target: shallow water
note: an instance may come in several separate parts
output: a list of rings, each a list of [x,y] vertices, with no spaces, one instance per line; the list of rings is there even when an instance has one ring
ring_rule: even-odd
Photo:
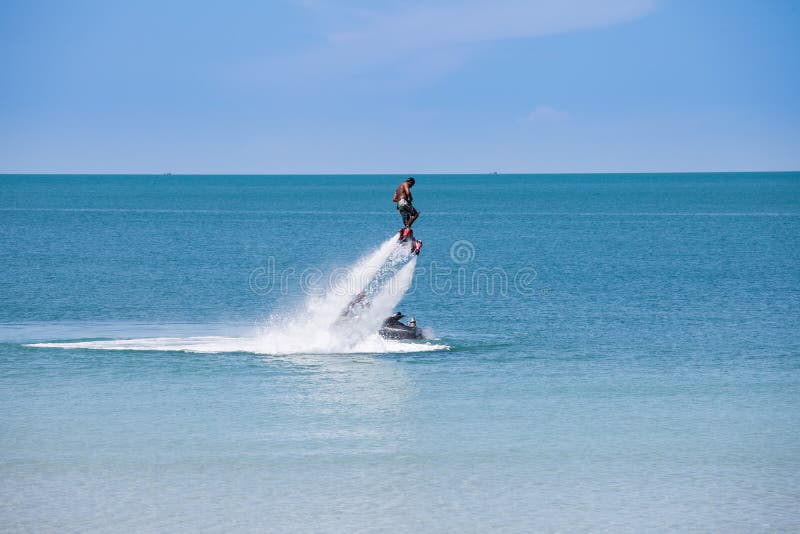
[[[379,247],[400,221],[388,200],[398,177],[18,177],[0,176],[0,522],[4,531],[324,530],[521,531],[776,531],[800,529],[800,182],[799,174],[702,174],[690,175],[494,176],[418,176],[416,234],[425,243],[411,288],[399,308],[435,334],[422,348],[394,343],[348,353],[261,350],[266,329],[303,315],[309,297],[333,274]],[[293,346],[308,340],[294,333]]]

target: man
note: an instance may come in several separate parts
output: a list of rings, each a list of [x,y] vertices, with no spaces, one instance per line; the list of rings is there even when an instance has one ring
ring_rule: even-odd
[[[400,213],[405,228],[410,228],[419,215],[419,213],[412,205],[413,198],[410,190],[415,183],[414,177],[409,177],[397,187],[393,197],[393,202],[397,202],[397,209]]]
[[[397,312],[383,321],[383,326],[388,327],[393,327],[399,325],[406,326],[400,323],[400,319],[405,316],[401,312]]]
[[[406,242],[410,240],[412,253],[418,255],[422,246],[422,242],[415,239],[411,227],[413,223],[418,217],[419,213],[412,205],[413,198],[410,190],[415,183],[414,177],[409,177],[397,187],[392,200],[397,203],[397,208],[403,220],[404,226],[399,232],[398,238],[400,242]]]

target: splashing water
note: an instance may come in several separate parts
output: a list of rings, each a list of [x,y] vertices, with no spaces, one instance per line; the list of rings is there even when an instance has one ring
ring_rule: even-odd
[[[418,256],[411,254],[410,243],[399,243],[394,234],[375,251],[361,259],[348,269],[344,270],[322,297],[309,298],[301,312],[285,317],[275,316],[252,337],[199,336],[178,338],[164,337],[97,341],[35,343],[27,346],[54,348],[77,348],[115,350],[161,350],[205,353],[246,352],[261,354],[314,354],[418,352],[450,349],[447,345],[382,339],[378,332],[383,320],[389,316],[411,286]],[[345,317],[345,311],[359,293],[365,299],[352,315]]]
[[[382,323],[410,288],[417,260],[408,243],[398,243],[394,235],[380,246],[377,251],[358,262],[339,283],[335,284],[321,299],[309,301],[305,311],[281,323],[267,325],[259,337],[260,352],[297,353],[302,352],[319,353],[392,352],[435,350],[447,349],[446,345],[402,342],[384,339],[377,333]],[[344,317],[343,313],[360,293],[366,303],[356,307],[352,316]]]

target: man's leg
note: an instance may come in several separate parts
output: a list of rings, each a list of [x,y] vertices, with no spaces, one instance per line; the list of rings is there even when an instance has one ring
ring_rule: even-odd
[[[410,214],[408,211],[401,209],[400,212],[404,228],[409,226]]]
[[[415,209],[408,219],[407,227],[408,225],[409,229],[413,224],[414,221],[418,218],[419,214],[420,213],[416,210]]]

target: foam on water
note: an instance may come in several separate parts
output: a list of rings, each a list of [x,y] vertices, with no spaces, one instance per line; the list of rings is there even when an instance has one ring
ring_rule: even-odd
[[[351,267],[342,271],[322,297],[309,297],[301,311],[285,316],[275,315],[252,336],[235,337],[217,336],[157,337],[133,339],[34,343],[26,346],[45,348],[80,348],[87,349],[180,351],[202,353],[244,352],[260,354],[332,354],[355,353],[400,353],[445,350],[450,348],[446,345],[427,342],[408,342],[384,339],[377,333],[383,320],[392,313],[410,287],[418,257],[412,254],[408,243],[398,243],[395,235],[373,252],[362,258]],[[357,294],[363,294],[369,304],[357,308],[357,312],[344,319],[342,315]]]
[[[262,338],[253,337],[200,336],[180,338],[168,337],[72,342],[50,342],[27,344],[28,347],[75,349],[121,350],[154,351],[176,351],[198,353],[216,353],[247,352],[257,354],[322,354],[345,353],[400,353],[436,351],[449,349],[448,345],[424,342],[416,343],[382,339],[378,334],[373,334],[340,349],[309,344],[287,339],[278,347],[265,345]]]

